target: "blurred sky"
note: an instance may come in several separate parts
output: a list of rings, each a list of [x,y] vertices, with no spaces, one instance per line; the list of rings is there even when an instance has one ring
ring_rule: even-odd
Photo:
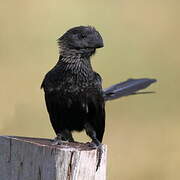
[[[40,88],[41,82],[46,72],[57,62],[58,56],[58,50],[56,40],[60,36],[69,28],[80,25],[91,25],[96,27],[100,32],[104,39],[105,47],[102,49],[98,49],[97,54],[92,58],[93,68],[103,76],[103,86],[106,87],[115,83],[131,78],[140,78],[144,77],[157,78],[158,82],[152,85],[148,90],[156,91],[156,94],[143,95],[128,97],[107,103],[106,110],[107,114],[106,123],[106,130],[103,142],[108,145],[108,179],[113,180],[180,180],[180,143],[179,139],[180,133],[180,86],[179,82],[180,72],[180,1],[174,0],[154,0],[150,1],[136,0],[111,0],[87,1],[79,0],[75,1],[71,0],[42,0],[36,1],[18,0],[14,1],[6,0],[0,0],[0,115],[0,133],[3,134],[24,136],[43,137],[53,138],[55,135],[50,124],[44,101],[43,92]],[[80,141],[87,141],[88,139],[83,133],[79,134],[75,133],[75,137]]]

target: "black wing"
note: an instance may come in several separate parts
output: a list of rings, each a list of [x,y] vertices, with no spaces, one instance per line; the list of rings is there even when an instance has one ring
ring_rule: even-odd
[[[105,104],[104,99],[102,95],[96,92],[93,93],[91,90],[91,96],[87,98],[88,100],[88,113],[87,120],[91,125],[95,131],[96,132],[96,136],[99,141],[102,142],[104,132],[105,128]]]

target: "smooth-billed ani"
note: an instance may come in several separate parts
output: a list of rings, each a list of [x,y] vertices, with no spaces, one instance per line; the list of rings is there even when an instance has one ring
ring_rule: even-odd
[[[78,26],[80,27],[75,27],[69,30],[61,37],[58,40],[60,51],[59,59],[56,65],[46,74],[41,86],[44,89],[46,105],[53,128],[57,136],[54,143],[59,145],[63,140],[68,141],[74,141],[72,135],[72,131],[80,131],[85,130],[87,134],[92,140],[92,144],[98,147],[102,142],[105,126],[105,101],[115,99],[124,96],[141,93],[136,91],[145,88],[157,80],[145,78],[141,79],[130,79],[124,82],[112,86],[106,89],[102,90],[102,80],[99,74],[94,71],[91,65],[90,57],[94,54],[97,48],[103,48],[103,40],[99,32],[94,28],[90,26]]]

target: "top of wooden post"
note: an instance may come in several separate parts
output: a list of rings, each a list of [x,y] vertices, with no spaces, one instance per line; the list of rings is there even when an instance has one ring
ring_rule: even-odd
[[[65,142],[60,145],[52,145],[52,140],[49,139],[39,138],[21,137],[15,136],[0,136],[0,168],[1,166],[0,174],[1,180],[40,180],[98,180],[106,180],[106,157],[107,147],[104,145],[102,146],[103,152],[101,161],[100,166],[96,172],[97,158],[97,149],[91,148],[87,144],[83,143],[73,143]]]

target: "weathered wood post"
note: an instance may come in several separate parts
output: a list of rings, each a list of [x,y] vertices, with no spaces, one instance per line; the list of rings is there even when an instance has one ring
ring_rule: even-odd
[[[97,158],[97,150],[89,147],[85,144],[81,143],[63,143],[63,145],[51,145],[51,140],[47,139],[20,137],[4,136],[0,136],[0,180],[106,180],[106,163],[107,147],[103,144],[103,151],[102,158],[99,169],[96,172]]]

